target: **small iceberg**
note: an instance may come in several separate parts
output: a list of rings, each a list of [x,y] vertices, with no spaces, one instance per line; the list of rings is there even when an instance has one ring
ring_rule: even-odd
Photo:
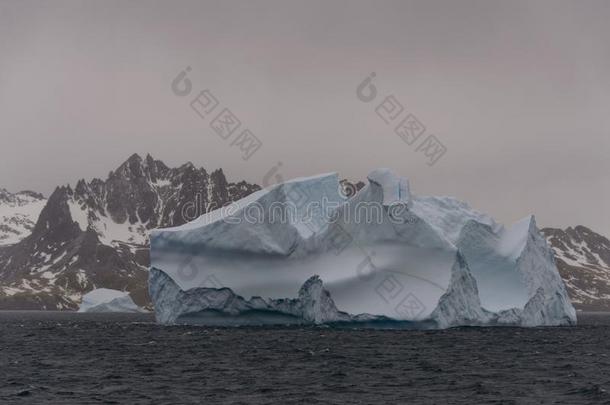
[[[78,312],[98,313],[111,312],[134,313],[147,312],[135,304],[127,292],[116,290],[103,288],[99,288],[91,291],[83,296]]]

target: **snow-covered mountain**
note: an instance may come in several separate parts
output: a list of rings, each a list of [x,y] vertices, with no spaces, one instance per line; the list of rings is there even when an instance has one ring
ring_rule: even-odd
[[[0,249],[0,308],[39,309],[77,309],[83,294],[97,288],[106,288],[129,292],[136,303],[142,306],[147,304],[146,280],[148,276],[149,256],[147,233],[151,229],[182,224],[204,213],[250,194],[260,187],[244,182],[230,183],[220,169],[210,173],[189,163],[173,169],[148,155],[144,159],[135,154],[108,175],[107,179],[80,180],[75,187],[63,186],[56,188],[42,209],[30,235],[15,244]]]
[[[583,226],[578,226],[565,229],[545,228],[542,232],[553,249],[558,269],[566,284],[570,297],[576,308],[584,310],[602,311],[610,311],[610,240],[603,236]]]
[[[23,191],[13,194],[5,189],[0,188],[0,246],[13,245],[29,235],[34,227],[40,213],[46,203],[46,199],[41,194],[30,191]]]

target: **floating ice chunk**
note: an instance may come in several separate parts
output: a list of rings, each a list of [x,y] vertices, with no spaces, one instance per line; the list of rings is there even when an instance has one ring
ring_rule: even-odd
[[[82,302],[79,308],[78,312],[145,312],[135,304],[127,292],[104,288],[100,288],[91,291],[82,297]]]
[[[149,287],[158,321],[164,323],[182,322],[211,324],[376,322],[380,320],[439,327],[505,324],[529,326],[573,324],[576,320],[575,313],[554,263],[552,252],[538,231],[532,215],[508,229],[460,201],[446,197],[418,197],[411,194],[408,181],[384,168],[369,173],[369,183],[350,199],[341,196],[337,174],[329,174],[292,180],[255,193],[235,204],[231,209],[214,211],[180,227],[154,230],[151,235],[151,269]],[[288,204],[294,212],[285,218],[269,215],[278,204]],[[330,210],[310,210],[314,204],[330,206]]]

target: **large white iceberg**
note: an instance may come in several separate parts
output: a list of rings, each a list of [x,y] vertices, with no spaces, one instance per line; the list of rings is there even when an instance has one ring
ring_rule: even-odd
[[[368,174],[369,183],[351,198],[344,197],[336,173],[296,179],[257,192],[227,207],[210,212],[183,226],[154,230],[151,235],[151,265],[149,289],[158,322],[227,325],[307,323],[335,323],[405,327],[448,327],[462,325],[567,325],[576,323],[575,312],[555,265],[552,251],[538,231],[532,215],[507,228],[456,199],[444,197],[420,197],[411,194],[408,181],[387,169],[378,169]]]
[[[145,312],[133,302],[128,292],[104,288],[97,288],[82,296],[82,302],[79,308],[78,312],[126,312],[130,313],[141,312]]]

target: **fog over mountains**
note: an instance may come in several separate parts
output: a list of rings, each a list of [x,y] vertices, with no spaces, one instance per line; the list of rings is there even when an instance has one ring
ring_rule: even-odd
[[[47,199],[31,190],[13,194],[0,188],[0,309],[46,309],[73,310],[78,308],[84,294],[96,288],[107,288],[129,292],[137,305],[149,307],[147,285],[149,262],[148,233],[151,229],[181,225],[207,212],[242,198],[261,188],[257,185],[241,181],[228,181],[221,168],[211,172],[188,163],[176,168],[170,168],[149,155],[143,158],[134,154],[104,179],[81,180],[74,186],[59,186]],[[554,251],[558,268],[576,308],[588,310],[610,310],[610,240],[583,226],[564,229],[545,228],[541,230]]]

